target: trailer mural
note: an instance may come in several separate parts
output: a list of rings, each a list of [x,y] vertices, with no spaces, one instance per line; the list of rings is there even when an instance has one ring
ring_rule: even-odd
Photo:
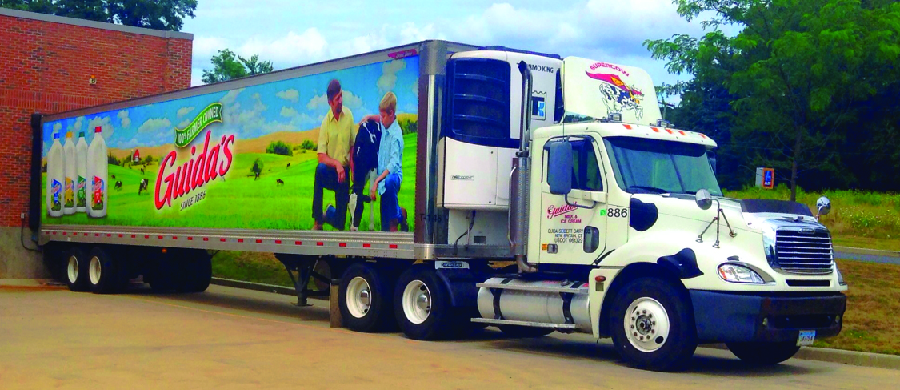
[[[43,224],[66,224],[292,230],[413,229],[418,111],[418,55],[361,66],[218,92],[43,123],[42,218]],[[360,128],[373,137],[356,137]],[[362,119],[372,120],[363,128],[359,126]],[[356,203],[365,212],[354,214]],[[373,162],[352,164],[352,160]]]

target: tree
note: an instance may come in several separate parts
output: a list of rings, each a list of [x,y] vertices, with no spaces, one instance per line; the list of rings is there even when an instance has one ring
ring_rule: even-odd
[[[229,49],[218,50],[218,54],[212,57],[213,70],[203,70],[202,81],[207,84],[212,83],[221,82],[253,75],[268,73],[273,71],[273,64],[269,61],[260,61],[258,55],[254,55],[247,59],[238,55]]]
[[[197,0],[0,0],[0,7],[91,20],[161,30],[168,30],[179,31],[183,26],[183,19],[187,17],[193,18],[198,3]]]
[[[847,181],[835,184],[848,186],[854,178],[836,174],[844,167],[845,146],[854,124],[869,123],[862,116],[879,93],[900,83],[900,70],[895,65],[900,57],[900,4],[887,0],[676,0],[679,13],[688,20],[707,14],[715,15],[701,24],[712,29],[699,39],[680,34],[664,40],[649,40],[645,43],[655,59],[666,59],[669,72],[694,74],[696,86],[720,85],[727,90],[732,123],[732,146],[745,147],[744,155],[754,161],[790,171],[791,200],[796,199],[796,189],[801,173],[815,171],[821,177]],[[736,36],[729,37],[719,28],[724,25],[736,25],[744,27]]]
[[[256,158],[250,172],[254,174],[254,180],[258,179],[262,172],[263,172],[264,166],[264,165],[261,159]]]

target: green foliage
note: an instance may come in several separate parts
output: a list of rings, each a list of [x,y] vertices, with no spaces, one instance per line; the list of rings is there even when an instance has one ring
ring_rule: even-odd
[[[264,164],[262,160],[260,158],[256,158],[253,163],[253,165],[251,168],[251,173],[253,173],[255,178],[258,178],[262,173],[264,168]]]
[[[118,166],[122,166],[122,162],[111,154],[109,154],[108,157],[108,164],[116,165]]]
[[[300,146],[301,150],[317,151],[317,149],[318,145],[312,141],[310,140],[304,140]]]
[[[794,189],[799,183],[812,187],[858,187],[897,190],[900,177],[900,153],[885,144],[900,141],[896,129],[900,118],[894,98],[900,91],[900,67],[895,66],[900,58],[900,3],[893,1],[823,0],[675,0],[680,14],[687,19],[713,15],[702,23],[709,31],[699,38],[678,34],[668,39],[645,41],[654,58],[666,60],[669,72],[692,74],[694,80],[660,88],[666,93],[682,93],[681,107],[669,118],[679,126],[709,134],[718,141],[729,186],[751,180],[756,166],[775,167],[779,178],[786,177]],[[728,36],[720,28],[726,24],[744,27],[736,36]]]
[[[404,135],[412,133],[417,133],[417,118],[413,117],[414,118],[398,118],[397,121],[398,124],[401,128],[403,136]]]
[[[288,156],[293,156],[293,151],[290,145],[282,141],[278,140],[279,141],[274,141],[270,143],[266,150],[266,153],[273,154]]]
[[[141,161],[142,165],[144,166],[148,166],[158,162],[152,155],[146,155]]]
[[[260,61],[258,55],[254,55],[247,59],[238,55],[229,49],[218,50],[218,54],[212,57],[213,70],[203,70],[202,80],[206,84],[226,81],[254,75],[268,73],[274,70],[272,62],[268,61]]]
[[[193,18],[198,3],[197,0],[130,0],[120,1],[98,0],[0,0],[0,7],[91,20],[159,30],[168,30],[179,31],[183,26],[183,19],[187,17]]]

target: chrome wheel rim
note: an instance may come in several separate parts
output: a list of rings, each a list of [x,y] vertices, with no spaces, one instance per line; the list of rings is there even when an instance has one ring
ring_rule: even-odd
[[[431,293],[427,285],[420,280],[412,280],[405,288],[402,297],[402,305],[406,318],[412,323],[417,325],[423,323],[430,316],[432,301]]]
[[[68,279],[70,284],[74,284],[78,281],[79,273],[79,266],[77,257],[73,255],[70,255],[68,260],[67,269],[67,273]]]
[[[357,318],[363,318],[369,311],[371,307],[371,288],[367,281],[364,278],[357,276],[350,281],[347,288],[345,298],[348,310],[351,315]]]
[[[89,272],[90,280],[91,284],[95,285],[99,284],[102,274],[102,266],[100,261],[97,256],[93,256],[90,261],[89,268]]]
[[[659,301],[649,297],[643,297],[634,301],[626,310],[623,323],[626,336],[632,346],[642,352],[654,352],[660,349],[666,343],[670,331],[671,325],[666,309]]]

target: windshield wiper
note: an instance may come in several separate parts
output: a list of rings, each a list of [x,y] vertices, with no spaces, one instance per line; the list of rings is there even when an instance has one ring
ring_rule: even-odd
[[[672,191],[665,190],[657,187],[647,186],[629,186],[626,190],[629,192],[634,192],[633,189],[636,190],[641,190],[646,192],[644,193],[653,193],[662,194],[669,193]]]

